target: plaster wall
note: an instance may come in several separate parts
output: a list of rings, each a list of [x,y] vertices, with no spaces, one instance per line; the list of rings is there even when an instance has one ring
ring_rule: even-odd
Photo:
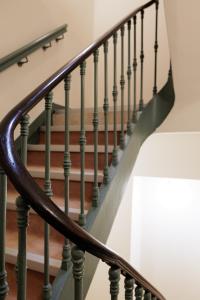
[[[127,0],[112,0],[108,1],[104,0],[95,0],[94,13],[94,38],[96,39],[124,17],[146,2],[146,0],[133,0],[135,1]],[[155,30],[155,5],[153,5],[145,10],[144,19],[144,56],[145,54],[144,63],[144,102],[148,102],[152,96],[154,69],[154,52]],[[168,72],[170,57],[169,59],[168,43],[164,11],[163,1],[161,0],[159,10],[159,22],[158,41],[159,45],[158,54],[158,90],[165,84]],[[140,14],[138,14],[137,23],[137,58],[138,62],[137,79],[137,99],[140,100],[140,59],[141,29]],[[120,91],[120,60],[120,32],[119,30],[118,39],[118,87]],[[126,74],[127,70],[127,36],[125,36],[125,75],[126,87],[127,85],[127,78]],[[109,73],[112,73],[113,65],[113,60],[111,55],[109,58]],[[111,37],[109,44],[110,53],[113,53],[113,42]],[[109,79],[111,90],[113,83],[113,79],[111,75]],[[112,102],[112,91],[110,91],[109,97]],[[130,39],[133,44],[133,32]],[[103,96],[100,89],[100,98],[103,98]],[[120,103],[120,93],[117,101]],[[103,72],[103,68],[101,67],[101,75]],[[132,65],[133,56],[130,60]],[[131,87],[131,93],[133,92]]]
[[[200,258],[198,249],[200,241],[198,231],[200,226],[199,213],[199,204],[200,184],[199,180],[193,180],[169,178],[147,177],[140,177],[136,176],[134,179],[133,190],[133,226],[132,263],[145,277],[150,279],[151,283],[159,289],[168,300],[174,300],[181,299],[183,300],[195,298],[199,293],[199,284],[200,268],[198,262]]]
[[[159,130],[162,131],[168,131],[172,132],[179,131],[199,131],[200,127],[199,117],[200,105],[199,97],[200,93],[199,76],[200,63],[199,56],[200,49],[199,30],[200,23],[199,14],[200,4],[198,0],[189,1],[177,0],[164,0],[165,8],[169,43],[172,62],[176,99],[174,107],[169,116]]]
[[[26,0],[12,1],[2,0],[0,3],[0,13],[1,25],[0,30],[1,40],[0,57],[4,56],[65,23],[68,23],[68,31],[65,35],[65,39],[57,43],[53,42],[53,47],[45,51],[39,50],[30,55],[29,59],[29,63],[20,68],[15,65],[0,73],[0,100],[1,98],[0,120],[9,110],[42,82],[46,79],[91,42],[93,35],[92,23],[93,17],[93,0],[87,0],[83,1],[77,0],[46,0],[24,1]],[[79,74],[73,76],[72,92],[73,96],[71,103],[71,107],[79,105],[79,95],[76,87],[79,83]],[[54,101],[58,103],[62,104],[64,99],[63,85],[56,89],[54,96]],[[44,106],[39,104],[32,114],[33,119],[39,112]]]
[[[109,247],[119,254],[128,261],[130,261],[131,239],[132,236],[131,231],[132,230],[131,225],[132,211],[131,213],[132,201],[132,185],[133,181],[131,177],[125,191],[114,222],[106,244]],[[92,300],[98,298],[97,295],[99,295],[99,299],[108,300],[110,299],[109,288],[108,272],[109,268],[106,264],[100,261],[97,267],[97,269],[86,298],[88,300]],[[124,284],[123,279],[121,276],[120,288],[120,292],[119,299],[124,299],[124,290],[123,286]]]

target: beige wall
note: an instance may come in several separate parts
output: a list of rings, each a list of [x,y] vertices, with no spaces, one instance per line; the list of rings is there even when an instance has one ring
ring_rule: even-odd
[[[199,99],[200,91],[199,77],[200,61],[199,57],[200,49],[199,31],[200,25],[199,13],[200,3],[198,0],[189,1],[177,0],[167,0],[165,3],[166,14],[170,48],[172,60],[176,97],[174,109],[173,110],[166,121],[160,129],[162,131],[195,131],[200,130],[199,114],[200,110],[200,103]]]
[[[117,2],[111,1],[104,3],[98,0],[94,1],[90,0],[83,1],[77,0],[39,1],[29,2],[22,0],[14,2],[3,0],[1,4],[0,16],[2,25],[0,29],[1,37],[3,42],[0,51],[0,58],[32,40],[65,23],[69,25],[68,31],[64,40],[58,43],[53,43],[53,47],[46,51],[40,50],[29,56],[30,62],[21,68],[15,65],[0,74],[1,103],[3,103],[0,113],[0,120],[4,116],[6,112],[56,70],[90,43],[117,22],[135,7],[142,3],[136,0],[135,4],[128,0],[125,1],[119,0]],[[145,100],[149,99],[152,93],[153,77],[153,45],[154,21],[152,24],[152,14],[154,10],[150,9],[145,21],[148,25],[145,29],[145,36],[150,40],[145,43],[151,45],[151,50],[146,47],[145,56]],[[163,22],[163,17],[160,17],[160,21],[161,29],[159,34],[160,46],[160,53],[164,54],[159,56],[159,65],[162,66],[162,76],[159,76],[159,86],[161,86],[165,80],[169,62],[167,42],[165,32],[165,26]],[[86,82],[86,86],[91,87],[86,89],[86,106],[89,107],[93,106],[93,70],[91,58],[88,62]],[[73,76],[70,107],[80,107],[80,102],[79,79],[79,69]],[[63,88],[61,84],[55,91],[54,101],[61,104],[63,103]],[[103,80],[100,74],[99,87],[99,106],[103,106]],[[110,104],[112,107],[112,60],[110,57],[110,66],[109,70],[111,87],[109,93]],[[99,66],[101,75],[103,66],[103,54],[101,49],[101,54]],[[40,104],[31,115],[36,116],[42,107]],[[127,99],[127,90],[125,93],[125,99]],[[159,14],[163,15],[162,8]],[[125,65],[125,74],[127,69],[127,65]],[[120,74],[118,70],[118,83]],[[120,97],[117,102],[120,104]],[[138,48],[138,58],[139,56],[139,46]],[[138,82],[138,91],[139,89],[139,80]]]
[[[5,113],[37,86],[82,49],[92,40],[93,32],[91,24],[93,16],[93,0],[87,0],[83,1],[79,0],[45,0],[25,1],[27,0],[12,1],[2,0],[0,6],[0,15],[1,23],[0,32],[1,40],[0,57],[4,56],[27,43],[65,23],[69,24],[68,31],[65,35],[65,39],[57,43],[53,42],[53,47],[46,51],[40,50],[30,55],[29,59],[29,63],[20,68],[15,65],[0,74],[0,94],[1,100],[0,121]],[[58,104],[63,102],[63,90],[62,87],[55,93],[55,100]],[[76,99],[76,88],[74,88],[74,99]],[[37,116],[39,108],[32,114]],[[76,86],[76,77],[73,82],[73,86]]]
[[[97,38],[124,17],[139,6],[147,2],[146,0],[133,0],[135,1],[127,0],[112,0],[108,1],[104,0],[95,0],[94,38]],[[151,99],[152,95],[154,67],[154,47],[155,25],[155,8],[154,5],[146,10],[145,9],[144,30],[144,52],[145,56],[144,63],[144,101],[147,102]],[[160,1],[159,18],[159,33],[158,40],[159,44],[158,55],[158,88],[162,87],[166,81],[169,65],[169,57],[168,44],[164,12],[163,1]],[[139,92],[140,86],[140,58],[139,60],[140,52],[140,15],[138,15],[137,28],[137,49],[138,69],[137,74],[138,78],[137,83],[137,99],[139,100],[140,96]],[[112,73],[113,67],[113,60],[110,55],[109,73],[110,71],[110,84],[111,90],[113,83]],[[127,41],[125,37],[125,74],[126,86],[127,84]],[[118,59],[118,84],[120,81],[120,59]],[[119,31],[118,40],[118,53],[120,58],[120,33]],[[109,45],[111,54],[113,48],[112,39],[110,39],[110,43]],[[112,91],[110,90],[109,98],[112,104]],[[120,95],[118,98],[118,103],[120,103]],[[127,89],[124,94],[127,95]],[[118,88],[120,92],[120,84]],[[100,97],[103,97],[101,92]],[[131,61],[134,60],[132,56]]]

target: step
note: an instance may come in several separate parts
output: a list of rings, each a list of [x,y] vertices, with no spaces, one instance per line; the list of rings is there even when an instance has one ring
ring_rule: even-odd
[[[38,144],[34,145],[29,143],[28,148],[28,165],[32,166],[33,165],[41,166],[44,165],[45,161],[45,145],[43,144]],[[50,150],[51,148],[51,166],[54,167],[61,167],[63,166],[64,154],[64,145],[51,145]],[[72,165],[72,168],[80,168],[80,160],[81,162],[80,146],[78,145],[70,145],[70,157]],[[85,148],[85,167],[89,169],[93,169],[94,167],[94,146],[92,145],[86,145]],[[103,145],[99,145],[101,146],[98,146],[98,168],[99,170],[103,170],[105,163],[105,148]],[[113,146],[108,146],[109,160],[109,164],[111,164],[112,158],[112,154]]]
[[[51,179],[53,195],[53,199],[61,198],[64,199],[64,184],[63,179],[64,181],[63,169],[54,167],[55,168],[51,168]],[[70,200],[76,199],[80,199],[80,170],[76,169],[72,169],[71,172],[70,179],[70,183],[69,194]],[[89,169],[85,169],[85,201],[87,202],[91,202],[93,191],[93,187],[94,171]],[[29,169],[30,173],[41,188],[44,189],[44,173],[45,175],[44,167],[36,166],[31,166],[27,169]],[[98,177],[99,185],[102,183],[103,179],[103,173],[99,171],[98,172]],[[15,189],[9,181],[8,182],[8,188],[11,192],[15,190]]]
[[[69,204],[69,217],[76,221],[80,212],[80,199],[70,199]],[[14,190],[10,190],[8,191],[7,200],[7,211],[10,210],[15,211],[16,209],[16,198],[20,195]],[[64,199],[62,198],[56,197],[58,198],[54,197],[52,199],[55,204],[62,210],[64,211]],[[85,205],[85,214],[87,214],[90,206],[88,202],[86,202]],[[30,213],[35,214],[37,213],[32,209],[30,209]]]
[[[70,125],[75,125],[80,123],[80,109],[70,109],[69,112],[69,121]],[[65,118],[64,113],[64,109],[58,109],[53,115],[53,124],[56,125],[64,125]],[[85,120],[85,124],[92,124],[93,120],[93,108],[86,108],[85,111],[85,117],[84,115]],[[104,113],[103,108],[98,108],[98,119],[99,125],[104,125]],[[108,122],[111,126],[113,123],[113,107],[110,107],[108,114]],[[120,125],[121,115],[121,107],[117,107],[116,117],[118,125],[119,123]],[[127,118],[127,107],[124,112],[124,122],[126,122]]]
[[[64,139],[65,133],[64,126],[60,125],[56,126],[52,126],[51,129],[51,143],[54,144],[59,144],[63,145],[64,143]],[[75,144],[79,144],[80,136],[80,126],[76,125],[72,125],[74,126],[70,126],[70,144],[74,145]],[[91,125],[87,125],[86,127],[85,125],[86,144],[89,145],[93,145],[94,143],[94,135],[93,126]],[[104,126],[99,126],[98,139],[98,144],[100,145],[104,145],[105,143],[105,135]],[[109,145],[113,145],[114,141],[113,125],[109,125],[108,128],[108,141]],[[45,129],[44,125],[41,129],[39,139],[39,143],[44,145],[45,141]],[[120,132],[121,129],[120,125],[117,125],[117,136],[118,142],[119,144]]]
[[[43,299],[42,294],[42,290],[44,279],[43,271],[44,265],[43,266],[44,257],[27,251],[27,299],[32,300],[38,300]],[[16,293],[17,289],[16,284],[16,271],[15,269],[17,257],[17,252],[16,248],[5,248],[6,256],[6,264],[7,278],[9,286],[9,291],[8,295],[5,299],[12,300],[16,300]],[[50,258],[49,265],[50,278],[50,282],[52,283],[59,269],[61,263],[60,260]],[[34,286],[34,292],[32,291]]]
[[[41,273],[43,274],[44,264],[43,265],[44,260],[44,256],[43,255],[39,255],[31,252],[27,252],[27,269],[30,270]],[[17,257],[18,250],[15,248],[8,248],[8,246],[5,250],[5,255],[6,263],[13,265],[16,265]],[[50,258],[49,263],[49,270],[50,276],[51,276],[55,277],[60,269],[61,261],[62,260]]]
[[[29,214],[29,222],[28,220],[29,225],[27,229],[27,251],[40,255],[44,255],[44,221],[36,214]],[[7,219],[6,242],[6,247],[16,249],[18,244],[17,223],[17,212],[13,210],[13,211],[9,210],[7,213]],[[62,255],[62,247],[64,243],[64,237],[60,234],[54,229],[50,225],[50,247],[49,249],[50,257],[56,259],[61,259]]]

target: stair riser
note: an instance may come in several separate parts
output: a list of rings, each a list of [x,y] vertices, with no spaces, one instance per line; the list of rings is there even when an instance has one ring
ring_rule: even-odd
[[[43,275],[44,274],[34,271],[28,269],[27,274],[27,299],[30,300],[41,300],[43,299],[42,294],[43,280],[44,282]],[[9,288],[9,293],[6,299],[11,300],[16,300],[16,292],[17,288],[16,285],[15,266],[9,263],[6,263],[7,276],[8,280]],[[49,281],[53,282],[54,278],[54,277],[51,276]]]
[[[33,166],[44,166],[45,158],[45,153],[42,151],[29,151],[28,154],[28,165]],[[51,154],[51,166],[54,167],[61,167],[63,166],[64,154],[65,153],[61,152],[52,151]],[[76,152],[71,152],[70,155],[71,163],[72,163],[71,167],[74,168],[80,168],[80,153]],[[85,167],[89,169],[93,169],[94,167],[94,153],[85,152]],[[105,154],[103,153],[98,153],[98,169],[103,171],[105,159]],[[112,154],[109,154],[109,165],[111,162],[112,158]]]
[[[64,200],[64,181],[62,180],[53,179],[51,180],[52,184],[53,197],[62,197]],[[70,187],[69,196],[72,201],[74,200],[72,199],[80,199],[80,181],[74,181],[70,180]],[[91,202],[92,193],[93,189],[93,183],[91,182],[85,182],[85,199],[87,202]],[[44,189],[44,179],[39,178],[35,178],[35,180],[42,189]],[[8,184],[8,189],[12,191],[15,190],[13,186],[9,183]]]
[[[70,125],[76,125],[80,123],[80,111],[76,112],[71,111],[70,114],[69,121]],[[56,125],[64,125],[65,119],[65,117],[63,113],[53,114],[53,124]],[[93,124],[93,112],[87,112],[86,110],[85,115],[85,124],[89,125]],[[100,111],[98,114],[99,125],[104,125],[104,112]],[[113,111],[109,111],[108,114],[108,122],[110,125],[113,124]],[[117,123],[118,124],[120,124],[121,118],[121,111],[118,111],[116,115]],[[124,112],[124,123],[128,122],[127,121],[127,112]]]
[[[59,144],[63,145],[64,143],[64,132],[53,132],[52,130],[51,137],[51,144]],[[74,131],[70,133],[70,144],[79,144],[80,136],[80,132],[78,131]],[[94,133],[91,131],[87,131],[86,134],[86,144],[89,145],[93,145],[94,143]],[[98,144],[100,145],[104,145],[105,143],[105,135],[104,131],[100,131],[98,135]],[[114,143],[114,135],[112,131],[111,130],[108,134],[108,141],[109,145],[113,145]],[[42,144],[46,143],[45,142],[45,132],[40,131],[39,143]],[[119,140],[120,132],[118,132],[118,143],[119,145]]]

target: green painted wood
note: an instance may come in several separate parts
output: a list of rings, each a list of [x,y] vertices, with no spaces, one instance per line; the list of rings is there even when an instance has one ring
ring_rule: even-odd
[[[98,64],[99,50],[96,50],[93,55],[94,57],[94,109],[93,118],[94,138],[94,179],[93,188],[92,205],[93,207],[97,207],[98,206],[99,198],[98,176],[98,122],[99,124],[98,117]]]
[[[129,20],[127,26],[128,24],[128,47],[127,45],[128,53],[128,64],[127,71],[128,89],[128,111],[127,128],[127,134],[130,136],[132,134],[131,117],[131,78],[132,74],[131,67],[131,20]]]
[[[71,165],[70,153],[69,148],[69,110],[70,90],[71,78],[71,74],[69,74],[64,80],[65,100],[65,125],[64,156],[64,161],[63,165],[64,169],[64,200],[65,214],[69,216],[69,188],[70,188],[69,184],[69,180]],[[61,268],[64,270],[68,270],[71,260],[71,250],[70,243],[68,239],[65,239],[64,246],[63,245],[62,261]]]
[[[6,213],[7,193],[7,178],[4,171],[0,165],[0,221],[1,219],[0,226],[0,299],[3,300],[5,299],[8,292],[7,271],[6,273],[5,262],[5,255],[6,235]]]
[[[18,253],[16,271],[17,269],[17,300],[26,300],[27,278],[27,256],[26,251],[27,253],[26,247],[28,219],[28,212],[30,208],[22,198],[20,195],[16,200],[17,212],[18,237]],[[21,159],[26,167],[27,161],[27,146],[29,127],[29,116],[25,115],[22,119],[20,123],[21,127],[20,133],[21,139]]]
[[[140,61],[141,66],[140,75],[140,96],[139,107],[139,111],[142,111],[144,107],[143,92],[143,83],[144,67],[143,69],[144,61],[144,10],[142,10],[141,13],[141,44]]]
[[[104,123],[105,141],[105,152],[104,150],[105,156],[104,171],[104,175],[103,182],[106,186],[109,182],[109,175],[108,156],[108,114],[109,110],[108,91],[108,42],[107,40],[104,44],[104,103],[103,107],[104,111]]]
[[[143,296],[144,292],[142,287],[141,286],[137,286],[135,290],[135,300],[143,300]]]
[[[80,130],[80,143],[81,163],[81,175],[80,194],[80,207],[79,224],[83,227],[86,223],[86,218],[84,210],[85,200],[85,174],[84,176],[85,168],[85,146],[86,142],[85,129],[85,84],[86,64],[86,62],[84,62],[80,65],[81,85],[81,120],[80,125],[81,123]]]
[[[74,300],[83,300],[83,284],[84,266],[84,252],[77,248],[77,246],[74,246],[72,249],[72,258],[73,268],[74,286]]]
[[[89,210],[87,217],[87,222],[85,229],[92,235],[98,239],[103,243],[106,243],[108,237],[123,196],[123,191],[125,190],[128,180],[133,168],[139,151],[146,138],[161,124],[168,114],[173,106],[175,96],[174,94],[172,76],[170,75],[167,83],[161,90],[148,104],[143,111],[143,112],[134,129],[133,133],[129,139],[127,146],[117,168],[111,166],[109,170],[110,178],[110,183],[107,185],[103,185],[100,189],[100,199],[98,208]],[[74,299],[73,280],[69,272],[60,271],[54,283],[53,294],[53,300],[66,300],[66,293],[70,299]],[[84,298],[86,296],[98,264],[99,260],[86,252],[84,284]],[[107,216],[109,211],[109,219]]]
[[[137,16],[134,16],[133,19],[134,28],[133,45],[134,52],[133,65],[133,75],[134,73],[133,79],[134,77],[133,84],[133,107],[132,122],[135,123],[137,122],[137,107],[136,109],[137,102],[137,98],[136,100],[137,94]]]
[[[53,193],[52,191],[50,174],[51,156],[51,152],[50,148],[51,144],[51,117],[52,105],[53,93],[51,92],[46,95],[45,100],[45,124],[46,128],[45,141],[45,176],[44,189],[45,193],[48,197],[52,197]],[[46,300],[50,300],[51,298],[51,292],[52,294],[51,288],[49,270],[49,242],[50,230],[49,226],[45,221],[44,226],[44,276],[43,295],[43,299]]]
[[[119,289],[120,273],[121,273],[120,269],[115,267],[111,267],[109,270],[109,276],[110,286],[110,290],[111,300],[116,300],[118,299]]]
[[[128,277],[126,277],[124,281],[125,295],[125,300],[133,300],[134,288],[134,283],[135,283],[133,279]]]
[[[48,33],[38,38],[19,49],[0,59],[0,72],[4,71],[6,69],[14,64],[19,63],[25,59],[29,55],[40,48],[41,48],[49,43],[53,40],[57,39],[64,34],[67,30],[67,25],[65,24]]]
[[[154,50],[155,54],[154,63],[154,81],[153,94],[154,96],[157,92],[157,62],[158,46],[158,14],[159,2],[158,0],[155,4],[155,9],[156,13],[155,20],[155,39]]]
[[[121,94],[121,124],[120,141],[120,148],[123,150],[125,147],[124,130],[124,95],[125,83],[124,66],[124,38],[125,26],[122,26],[120,30],[121,34],[121,76],[120,80]]]
[[[113,83],[113,93],[112,91],[114,107],[113,118],[113,122],[114,140],[114,145],[112,155],[112,162],[113,166],[116,166],[118,164],[117,147],[117,108],[117,99],[118,95],[117,82],[117,32],[114,33],[113,37],[114,53],[113,58],[114,56],[113,66],[114,64]]]
[[[145,300],[152,300],[152,296],[150,292],[146,291],[145,290],[144,299]]]

